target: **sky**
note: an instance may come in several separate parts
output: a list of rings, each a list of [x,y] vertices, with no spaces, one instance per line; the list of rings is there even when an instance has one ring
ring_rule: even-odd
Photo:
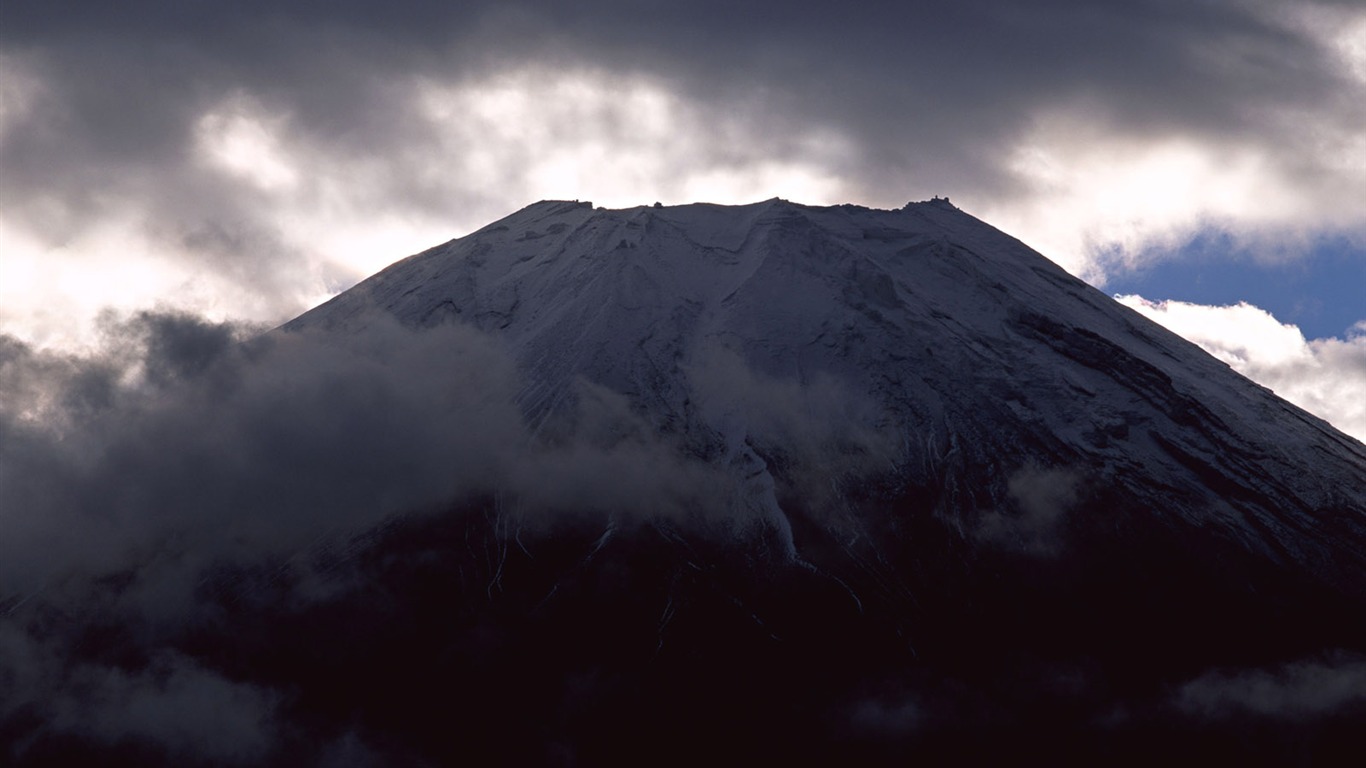
[[[1239,370],[1360,438],[1366,438],[1366,92],[1366,7],[1354,0],[1071,0],[944,2],[551,2],[200,2],[136,0],[118,4],[9,0],[0,7],[0,332],[42,349],[90,349],[113,318],[153,309],[266,325],[279,323],[401,257],[459,236],[541,198],[582,199],[610,207],[702,201],[740,204],[776,196],[810,204],[854,203],[886,208],[939,195],[1031,245],[1078,276],[1192,339]]]

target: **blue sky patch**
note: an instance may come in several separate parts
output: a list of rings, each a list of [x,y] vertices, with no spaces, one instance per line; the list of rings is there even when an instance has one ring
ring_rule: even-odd
[[[1214,232],[1198,236],[1179,251],[1130,272],[1112,274],[1104,289],[1111,294],[1138,294],[1152,301],[1173,300],[1210,305],[1229,305],[1244,301],[1270,311],[1280,322],[1297,324],[1307,338],[1344,337],[1350,327],[1366,318],[1366,250],[1344,237],[1327,237],[1316,241],[1308,254],[1290,263],[1261,263],[1236,245],[1227,234]]]

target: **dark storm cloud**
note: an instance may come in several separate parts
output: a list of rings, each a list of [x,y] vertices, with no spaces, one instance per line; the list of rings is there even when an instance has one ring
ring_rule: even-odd
[[[1079,111],[1117,137],[1195,136],[1278,149],[1276,164],[1300,176],[1333,178],[1344,172],[1319,155],[1305,121],[1342,130],[1362,115],[1341,98],[1359,88],[1321,40],[1287,22],[1274,3],[1222,1],[870,2],[851,7],[820,3],[533,2],[465,3],[126,3],[115,6],[17,1],[5,4],[0,32],[7,68],[23,93],[7,111],[0,153],[5,202],[16,222],[56,244],[106,215],[129,215],[184,252],[271,296],[298,278],[294,249],[264,194],[243,180],[208,172],[196,158],[196,126],[205,113],[234,98],[279,116],[292,148],[354,180],[346,192],[357,210],[396,210],[446,216],[491,194],[428,169],[441,144],[441,128],[420,116],[411,93],[415,79],[458,84],[526,65],[577,66],[652,78],[710,114],[740,115],[760,128],[769,154],[800,153],[792,138],[815,125],[850,139],[855,150],[838,170],[864,202],[889,203],[952,189],[1006,195],[1019,181],[1005,165],[1011,148],[1041,115],[1057,108]],[[745,162],[754,152],[707,141],[708,160]],[[323,206],[330,193],[320,189],[303,194]]]

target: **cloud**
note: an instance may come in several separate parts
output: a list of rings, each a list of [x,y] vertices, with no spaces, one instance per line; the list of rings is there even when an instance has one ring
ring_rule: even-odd
[[[686,515],[718,506],[733,483],[708,462],[705,449],[672,440],[644,421],[628,399],[583,379],[573,384],[570,408],[533,431],[514,402],[524,383],[500,340],[459,324],[414,331],[381,317],[361,331],[344,336],[280,332],[257,335],[259,328],[206,322],[185,313],[142,313],[104,317],[101,348],[81,356],[39,348],[0,336],[0,505],[7,534],[0,544],[0,595],[23,593],[77,566],[90,574],[127,566],[134,557],[142,568],[175,567],[184,551],[207,557],[302,548],[321,532],[363,529],[394,513],[417,510],[464,495],[509,491],[527,508],[592,509],[605,513]],[[798,459],[819,467],[850,445],[868,448],[840,466],[848,470],[875,446],[831,381],[808,388],[795,382],[757,378],[737,359],[729,361],[726,381],[748,384],[730,393],[760,406],[753,408],[754,439],[791,442]]]
[[[750,441],[770,452],[779,453],[794,466],[793,477],[810,477],[814,487],[804,489],[803,495],[819,499],[831,479],[849,471],[878,466],[890,467],[894,456],[893,439],[876,428],[881,409],[867,396],[853,391],[847,383],[821,371],[804,380],[767,375],[753,367],[738,352],[713,346],[697,353],[685,372],[703,418],[730,441]]]
[[[532,512],[521,521],[534,526],[545,521],[544,510],[591,510],[604,516],[655,517],[684,521],[726,507],[727,497],[735,491],[734,479],[672,441],[663,438],[634,408],[626,397],[581,378],[574,383],[572,412],[558,415],[552,424],[539,430],[535,441],[529,434],[522,440],[529,448],[506,467],[505,487]]]
[[[979,211],[986,219],[1020,237],[1075,274],[1101,284],[1113,273],[1134,270],[1150,260],[1164,258],[1211,229],[1230,236],[1231,248],[1270,261],[1293,259],[1310,252],[1315,234],[1341,233],[1358,238],[1366,229],[1356,211],[1343,202],[1366,192],[1366,173],[1341,174],[1342,198],[1312,190],[1314,182],[1292,179],[1272,146],[1227,144],[1216,139],[1185,136],[1118,136],[1073,114],[1042,119],[1029,138],[1017,147],[1008,163],[1030,190],[1029,194],[990,202]],[[1350,155],[1349,143],[1356,140],[1342,129],[1337,153]]]
[[[1208,306],[1175,301],[1151,302],[1139,296],[1121,296],[1116,299],[1193,342],[1249,378],[1275,391],[1278,395],[1315,414],[1357,439],[1366,441],[1366,325],[1358,323],[1357,330],[1344,339],[1330,338],[1306,340],[1296,325],[1282,324],[1266,310],[1245,303],[1229,306]]]
[[[275,332],[204,321],[183,313],[106,315],[99,349],[84,356],[39,349],[10,337],[0,341],[0,526],[0,600],[58,587],[67,579],[131,569],[136,599],[169,612],[189,598],[190,574],[220,558],[297,552],[326,535],[349,535],[396,515],[440,507],[456,499],[499,494],[532,525],[548,511],[688,519],[722,510],[731,525],[774,512],[731,502],[763,467],[748,445],[782,446],[789,476],[813,484],[806,501],[818,506],[833,478],[891,463],[891,449],[873,429],[870,408],[828,379],[806,384],[754,374],[737,356],[689,372],[703,413],[683,434],[672,436],[646,421],[629,399],[584,379],[572,384],[568,408],[532,428],[515,402],[526,383],[502,341],[460,324],[413,331],[381,316],[354,334]],[[720,450],[735,466],[717,460],[709,439],[730,442]]]
[[[0,505],[7,534],[0,546],[0,592],[31,589],[77,565],[94,573],[126,565],[131,552],[155,561],[157,542],[170,551],[229,554],[236,548],[288,549],[305,545],[324,530],[362,527],[398,511],[446,501],[459,491],[478,489],[522,434],[521,419],[509,400],[512,364],[487,340],[463,328],[447,327],[419,334],[381,323],[365,333],[331,343],[299,334],[276,334],[243,342],[240,328],[210,325],[185,315],[142,314],[106,324],[106,345],[97,356],[75,357],[37,350],[8,338],[0,348],[0,381],[8,394],[0,410]]]
[[[234,683],[175,656],[157,660],[146,669],[132,675],[117,669],[81,668],[75,674],[88,680],[67,684],[84,689],[79,700],[56,701],[52,727],[58,730],[88,731],[96,737],[113,743],[128,739],[147,739],[181,754],[232,764],[249,764],[260,758],[272,745],[271,721],[275,696],[250,685]]]
[[[1076,506],[1081,496],[1081,474],[1066,468],[1049,468],[1027,465],[1015,471],[1007,478],[1006,495],[1015,508],[1008,512],[994,511],[983,514],[974,533],[980,542],[1037,556],[1055,556],[1060,549],[1067,512]]]
[[[1360,233],[1366,224],[1350,201],[1364,197],[1366,83],[1361,54],[1366,17],[1350,4],[1217,1],[1193,4],[1053,1],[1026,8],[999,0],[952,5],[873,3],[851,10],[811,2],[758,5],[587,2],[569,12],[553,2],[392,3],[381,13],[354,1],[284,8],[259,3],[196,6],[141,0],[115,14],[82,5],[10,2],[0,40],[0,141],[2,285],[0,324],[30,340],[72,343],[102,302],[140,309],[156,297],[217,316],[276,322],[389,261],[485,223],[539,197],[574,197],[611,205],[703,199],[734,203],[776,195],[816,203],[849,201],[888,207],[943,192],[1078,272],[1100,279],[1108,268],[1212,223],[1261,241],[1327,230]],[[141,275],[109,293],[113,264]]]
[[[145,663],[131,667],[81,660],[77,654],[66,655],[72,638],[0,620],[0,679],[5,681],[7,694],[0,703],[0,721],[21,714],[38,717],[42,725],[23,742],[5,745],[18,749],[9,756],[18,757],[44,741],[85,741],[97,751],[116,745],[149,745],[186,759],[205,760],[221,765],[254,764],[273,747],[278,736],[273,720],[281,696],[275,692],[225,678],[174,652],[158,651]]]
[[[1271,669],[1225,670],[1210,671],[1180,687],[1175,698],[1175,706],[1185,713],[1208,719],[1219,719],[1242,715],[1291,720],[1319,718],[1336,714],[1350,707],[1360,707],[1366,700],[1366,659],[1346,654],[1337,654],[1321,659],[1306,659]]]
[[[903,737],[921,727],[925,717],[923,704],[911,698],[893,701],[869,697],[852,706],[848,716],[852,728],[858,731],[870,732],[883,737]]]
[[[587,381],[576,382],[569,407],[533,431],[515,402],[526,383],[501,341],[459,324],[416,330],[377,317],[365,329],[338,336],[209,323],[181,312],[105,316],[100,347],[82,355],[42,349],[0,335],[0,529],[0,663],[0,727],[18,729],[7,749],[73,744],[205,757],[216,763],[257,763],[283,739],[334,741],[337,760],[367,752],[361,734],[288,734],[290,693],[228,663],[237,646],[198,642],[206,633],[218,638],[227,608],[215,602],[220,586],[232,601],[268,600],[251,589],[284,595],[278,613],[345,594],[358,576],[344,561],[399,518],[420,522],[455,506],[488,503],[492,532],[479,546],[510,548],[524,528],[534,534],[585,527],[607,540],[616,529],[663,523],[694,538],[780,537],[792,557],[790,534],[762,461],[746,448],[733,448],[751,461],[715,459],[705,418],[680,438],[658,431],[627,398]],[[715,387],[738,382],[736,409],[770,394],[743,432],[757,441],[793,440],[795,458],[830,473],[858,471],[862,460],[827,461],[864,435],[858,408],[829,381],[810,387],[752,373],[737,359],[690,375]]]

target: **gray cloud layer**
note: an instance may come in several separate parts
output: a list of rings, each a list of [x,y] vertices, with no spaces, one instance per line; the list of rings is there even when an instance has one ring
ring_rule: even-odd
[[[337,340],[284,332],[242,341],[240,328],[202,323],[190,316],[145,313],[106,323],[107,344],[98,354],[80,357],[39,350],[0,335],[0,471],[0,601],[60,585],[74,573],[92,575],[132,568],[173,589],[176,578],[219,558],[297,551],[330,534],[346,536],[398,513],[417,512],[479,494],[506,493],[509,513],[519,508],[676,516],[720,506],[698,488],[727,495],[728,479],[649,429],[622,397],[581,382],[573,433],[549,443],[535,439],[513,402],[520,385],[510,357],[494,339],[460,325],[417,332],[387,322]],[[791,413],[786,420],[808,433],[821,434],[820,417]],[[148,601],[174,607],[176,596],[159,589]]]
[[[177,604],[176,575],[242,551],[291,551],[327,534],[370,525],[389,514],[443,501],[462,491],[477,491],[506,451],[516,446],[520,420],[510,403],[499,397],[511,379],[511,367],[490,344],[460,328],[416,337],[392,327],[334,346],[292,336],[265,338],[242,347],[231,327],[206,325],[185,316],[144,315],[109,327],[110,343],[100,355],[82,359],[37,351],[9,340],[0,350],[0,381],[10,395],[0,409],[0,522],[6,533],[0,548],[0,590],[6,597],[59,586],[74,572],[96,574],[136,566],[157,574],[149,603]],[[403,375],[417,369],[431,376]]]
[[[206,323],[189,315],[142,313],[105,319],[103,347],[85,356],[40,350],[0,334],[0,568],[0,725],[38,717],[37,736],[135,748],[140,744],[221,764],[253,764],[277,744],[274,713],[287,694],[220,675],[174,649],[171,639],[211,620],[215,610],[204,589],[216,569],[291,568],[304,601],[345,589],[347,576],[317,565],[325,554],[359,546],[386,523],[493,498],[495,547],[521,546],[520,533],[583,524],[600,530],[645,520],[708,534],[765,536],[774,522],[747,500],[743,477],[656,433],[622,396],[581,381],[568,428],[548,440],[534,436],[514,403],[522,382],[510,357],[496,339],[457,325],[417,331],[379,320],[362,332],[334,338]],[[761,441],[791,438],[822,486],[866,466],[828,458],[867,438],[840,407],[813,410],[833,384],[805,392],[793,382],[771,381],[775,393],[746,433]],[[738,360],[689,374],[695,385],[711,393],[741,382],[740,398],[755,400],[759,380]],[[119,642],[91,640],[105,624],[118,628]]]
[[[9,95],[0,106],[0,175],[8,219],[54,246],[111,217],[130,217],[170,251],[264,297],[276,315],[296,309],[304,264],[273,199],[256,185],[206,168],[196,144],[202,117],[234,99],[281,119],[278,130],[308,177],[326,170],[333,182],[300,192],[301,205],[343,204],[337,215],[430,216],[468,226],[459,213],[519,204],[530,158],[500,157],[501,189],[492,190],[456,170],[433,174],[432,159],[450,157],[449,127],[423,117],[414,84],[465,85],[528,66],[582,68],[648,78],[700,111],[699,125],[737,116],[764,145],[739,146],[724,135],[710,136],[678,163],[746,167],[766,159],[803,157],[812,129],[840,137],[853,149],[831,162],[856,201],[889,204],[935,192],[962,191],[984,201],[1026,196],[1039,191],[1010,164],[1022,138],[1053,113],[1077,115],[1112,141],[1184,138],[1258,150],[1276,179],[1297,178],[1330,196],[1354,189],[1356,168],[1344,165],[1323,138],[1359,134],[1362,82],[1317,30],[1301,22],[1354,7],[1329,1],[1300,4],[1300,17],[1273,3],[1235,0],[1112,2],[863,3],[856,9],[824,3],[422,3],[196,4],[148,2],[102,5],[6,2],[0,34]],[[612,146],[633,123],[608,108],[595,127]],[[455,153],[480,151],[478,136]]]

